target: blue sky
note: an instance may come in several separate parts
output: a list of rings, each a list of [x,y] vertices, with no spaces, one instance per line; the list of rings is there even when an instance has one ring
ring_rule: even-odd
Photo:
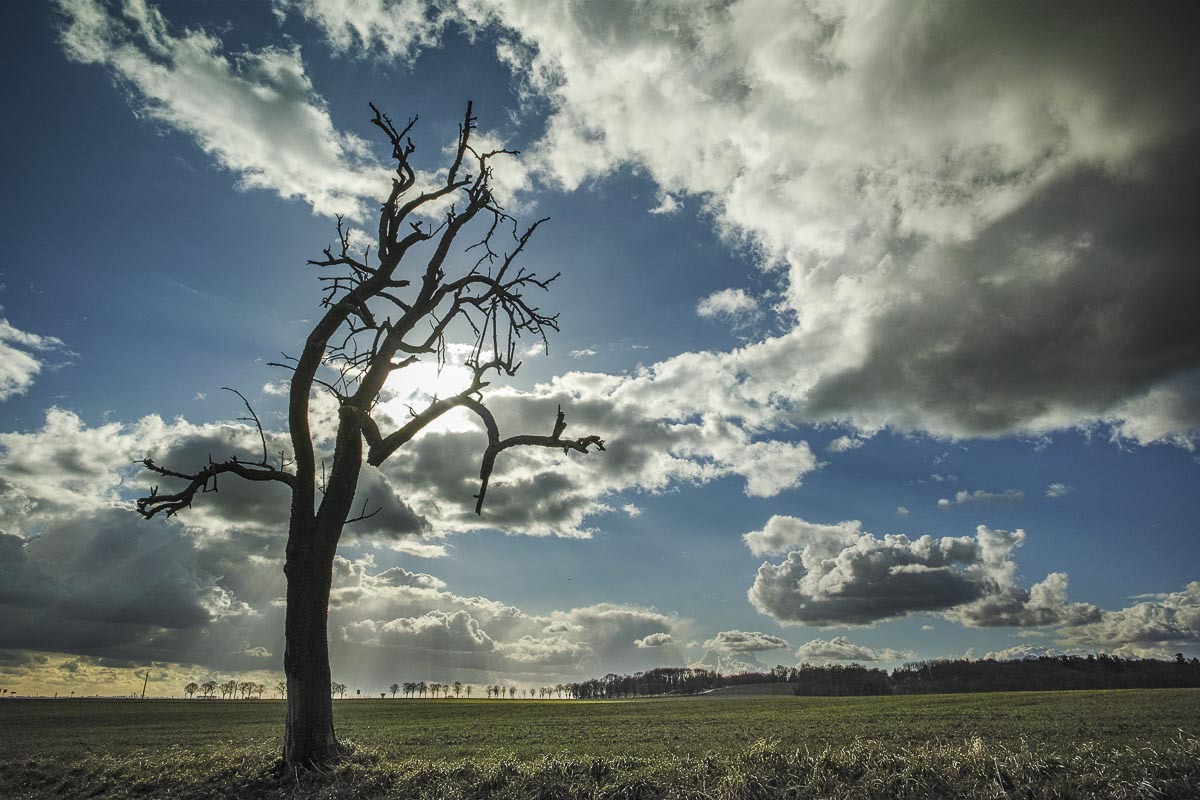
[[[497,170],[508,203],[524,220],[547,216],[523,263],[542,273],[563,272],[543,305],[562,311],[562,329],[491,402],[501,419],[537,429],[560,401],[575,433],[600,432],[611,450],[583,458],[515,457],[498,471],[491,512],[476,520],[464,482],[477,472],[480,435],[464,417],[426,435],[369,480],[394,515],[343,542],[330,629],[335,677],[370,692],[401,678],[534,685],[664,664],[720,667],[857,661],[886,667],[915,658],[1035,652],[1200,653],[1200,560],[1197,555],[1200,332],[1195,321],[1196,87],[1195,16],[1100,5],[1084,26],[1064,7],[964,5],[936,15],[920,4],[742,2],[605,4],[486,2],[105,3],[68,0],[6,7],[3,152],[5,241],[0,346],[0,576],[0,680],[23,691],[122,690],[135,667],[152,664],[162,694],[183,675],[274,674],[281,666],[280,561],[287,503],[238,487],[170,522],[137,520],[130,500],[151,483],[130,462],[252,446],[229,385],[247,394],[274,436],[283,432],[281,375],[265,363],[300,347],[320,297],[310,259],[333,239],[333,212],[368,230],[387,156],[368,120],[371,100],[399,120],[416,113],[417,167],[439,169],[468,97],[486,136],[523,152]],[[390,386],[398,404],[414,387]]]

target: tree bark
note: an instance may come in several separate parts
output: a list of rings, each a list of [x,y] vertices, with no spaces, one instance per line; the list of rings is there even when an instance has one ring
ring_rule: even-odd
[[[288,766],[302,768],[319,767],[336,760],[341,751],[334,729],[328,642],[328,611],[332,574],[333,549],[314,547],[318,529],[314,520],[293,521],[289,535],[288,557],[285,567],[287,590],[284,667],[287,683],[287,709],[284,738],[283,759]],[[309,546],[291,547],[292,541],[305,542]]]
[[[337,759],[342,753],[334,731],[328,639],[328,614],[334,558],[347,515],[353,501],[362,464],[362,437],[353,415],[344,414],[339,424],[332,469],[316,516],[293,504],[285,568],[287,583],[284,668],[288,684],[288,704],[285,728],[283,761],[290,767],[320,767]]]

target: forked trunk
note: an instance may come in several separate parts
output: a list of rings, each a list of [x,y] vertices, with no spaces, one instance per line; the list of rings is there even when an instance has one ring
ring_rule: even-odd
[[[287,576],[287,594],[284,667],[287,683],[287,709],[284,739],[283,760],[290,767],[309,768],[327,765],[341,754],[334,730],[327,628],[333,552],[315,552],[326,548],[307,547],[302,549],[290,547],[285,572]],[[316,535],[315,524],[310,531],[291,530],[293,541],[312,542]]]

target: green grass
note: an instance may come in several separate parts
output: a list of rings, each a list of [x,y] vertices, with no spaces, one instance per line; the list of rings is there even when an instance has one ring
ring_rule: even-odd
[[[607,702],[451,700],[356,700],[335,702],[339,736],[354,745],[353,755],[329,775],[303,777],[300,785],[265,776],[280,747],[283,704],[277,701],[0,701],[0,797],[97,796],[500,797],[512,796],[839,797],[942,796],[951,797],[1200,797],[1200,690],[1028,693],[849,698],[713,697]]]

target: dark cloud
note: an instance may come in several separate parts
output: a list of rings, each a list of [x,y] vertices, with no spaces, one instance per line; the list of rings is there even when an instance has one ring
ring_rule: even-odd
[[[903,535],[887,535],[881,538],[858,530],[857,522],[825,527],[790,518],[771,520],[767,535],[757,532],[745,536],[750,547],[785,536],[792,549],[781,564],[763,563],[747,596],[757,609],[781,622],[823,626],[864,625],[917,612],[939,612],[972,626],[1039,626],[1077,623],[1099,614],[1093,606],[1067,603],[1065,574],[1054,573],[1028,590],[1015,584],[1016,565],[1011,556],[1025,538],[1024,531],[1007,532],[978,525],[975,537],[911,538]]]

